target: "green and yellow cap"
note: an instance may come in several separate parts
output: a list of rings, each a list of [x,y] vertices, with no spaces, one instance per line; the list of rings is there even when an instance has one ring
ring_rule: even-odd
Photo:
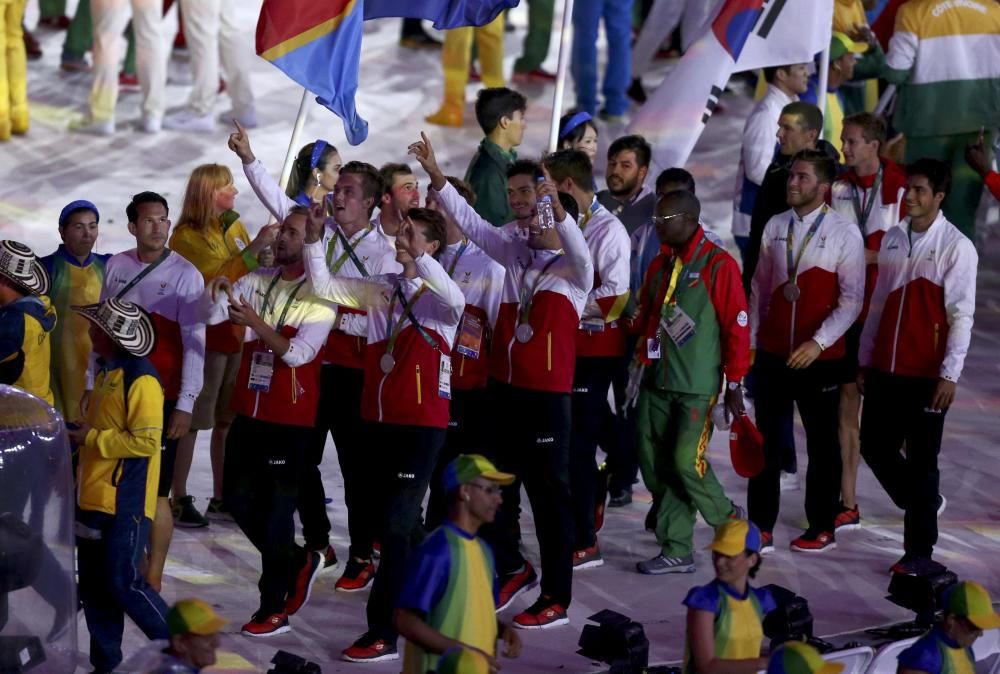
[[[834,31],[831,37],[830,51],[829,58],[831,62],[836,60],[848,53],[859,54],[868,51],[868,44],[855,41],[845,34],[840,32]]]
[[[474,454],[461,454],[446,466],[442,478],[444,488],[446,492],[451,492],[460,486],[471,482],[480,476],[504,486],[511,484],[516,477],[512,474],[498,471],[494,465],[482,455]]]
[[[216,633],[229,622],[217,615],[210,605],[204,601],[197,599],[184,599],[176,602],[167,613],[166,620],[169,632],[171,636],[186,634],[192,634],[206,636]]]
[[[825,661],[816,648],[803,642],[789,641],[784,644],[777,650],[771,654],[766,674],[839,674],[844,668],[844,664]]]
[[[750,521],[741,519],[730,519],[717,527],[713,541],[707,548],[715,552],[731,557],[744,552],[760,552],[762,544],[762,537],[759,528]]]
[[[1000,616],[994,610],[991,599],[986,589],[981,585],[973,581],[962,581],[949,588],[944,598],[944,612],[966,619],[981,630],[987,630],[1000,627]]]

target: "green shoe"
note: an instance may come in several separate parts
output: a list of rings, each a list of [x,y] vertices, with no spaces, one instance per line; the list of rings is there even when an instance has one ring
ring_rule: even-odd
[[[200,528],[207,527],[209,523],[207,519],[194,507],[194,496],[186,496],[174,499],[172,507],[176,526],[186,528]]]

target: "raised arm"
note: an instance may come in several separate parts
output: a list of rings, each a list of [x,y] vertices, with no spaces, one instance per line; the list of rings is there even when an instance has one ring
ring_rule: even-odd
[[[313,285],[313,293],[321,299],[329,301],[341,306],[359,309],[365,309],[382,301],[381,292],[384,285],[376,278],[363,279],[339,277],[334,277],[327,266],[322,238],[326,220],[323,204],[313,204],[307,222],[307,232],[302,254],[304,259],[307,275]]]

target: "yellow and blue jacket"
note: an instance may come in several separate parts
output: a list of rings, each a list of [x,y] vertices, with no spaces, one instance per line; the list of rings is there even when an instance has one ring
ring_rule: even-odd
[[[0,308],[0,364],[17,359],[19,353],[23,353],[23,368],[13,385],[35,395],[53,405],[54,398],[50,385],[50,363],[51,355],[50,336],[56,324],[56,313],[47,297],[27,295]]]
[[[147,359],[122,355],[103,365],[96,378],[90,401],[87,421],[92,427],[79,449],[79,508],[115,515],[144,515],[152,519],[154,515],[160,467],[164,400],[163,389],[155,369]]]

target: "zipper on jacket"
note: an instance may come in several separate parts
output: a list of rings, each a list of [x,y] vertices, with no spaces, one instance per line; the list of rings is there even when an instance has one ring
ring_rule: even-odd
[[[508,342],[507,349],[508,373],[507,383],[509,384],[512,383],[513,363],[512,358],[512,349],[515,342],[515,337],[513,334]]]
[[[790,345],[789,354],[793,353],[796,349],[795,340],[795,328],[797,311],[796,311],[798,302],[791,302],[790,335],[789,333]]]
[[[460,354],[459,377],[465,376],[464,375],[464,364],[466,360],[465,356],[461,354]]]
[[[895,373],[896,358],[898,343],[899,332],[905,303],[907,284],[904,284],[902,290],[899,306],[893,338],[892,351],[892,356],[890,366],[890,372]]]
[[[547,371],[552,372],[552,334],[550,330],[547,334]]]
[[[114,487],[118,487],[120,480],[121,474],[123,471],[123,459],[119,459],[116,464],[112,472],[111,481],[111,485]]]
[[[255,391],[255,401],[253,410],[252,414],[252,418],[256,418],[258,413],[260,398],[260,391]]]
[[[936,354],[938,350],[939,346],[939,340],[940,324],[935,322],[934,327],[934,343],[933,341],[934,349],[934,353]]]
[[[291,368],[292,398],[292,404],[297,404],[298,393],[297,390],[298,386],[297,385],[296,368]]]
[[[388,375],[384,373],[379,382],[378,389],[377,397],[378,405],[378,421],[383,421],[383,416],[382,393],[383,387]]]
[[[420,405],[422,404],[421,379],[421,371],[420,364],[416,364],[416,382],[417,404]]]

